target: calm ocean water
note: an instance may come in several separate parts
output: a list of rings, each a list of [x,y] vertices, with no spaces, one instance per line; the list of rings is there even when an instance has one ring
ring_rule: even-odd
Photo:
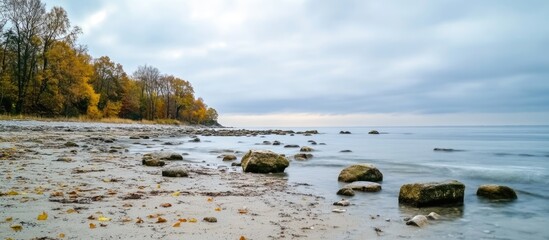
[[[354,204],[347,213],[358,216],[364,215],[365,222],[372,215],[382,214],[384,218],[398,219],[418,213],[427,214],[432,210],[444,215],[446,219],[432,224],[427,228],[411,233],[412,237],[434,239],[549,239],[549,143],[549,126],[492,126],[490,127],[376,127],[383,134],[377,135],[366,134],[373,128],[316,128],[321,134],[310,136],[301,135],[242,137],[202,137],[203,142],[195,145],[187,143],[173,147],[177,150],[190,153],[190,160],[205,161],[214,165],[224,165],[213,151],[224,149],[230,149],[244,152],[250,149],[267,149],[292,156],[300,150],[268,145],[257,145],[265,141],[279,140],[284,144],[297,144],[301,146],[312,146],[315,150],[313,159],[306,161],[292,161],[290,166],[286,171],[289,182],[294,182],[311,184],[306,190],[326,197],[327,201],[337,201],[340,197],[335,194],[343,184],[337,182],[338,173],[345,167],[355,163],[373,163],[385,174],[381,192],[358,194],[349,200]],[[464,207],[445,209],[417,209],[399,206],[398,201],[398,193],[401,185],[407,183],[445,180],[454,179],[463,182],[466,186]],[[480,199],[475,195],[478,185],[490,183],[507,185],[515,189],[518,195],[518,201],[503,203]],[[462,151],[446,152],[432,151],[436,147],[457,149]],[[360,236],[361,231],[371,231],[371,229],[356,229],[351,231],[354,236]],[[313,140],[327,145],[310,145],[307,140]],[[339,134],[340,130],[352,131],[350,135]],[[352,150],[352,153],[340,153],[344,149]],[[297,131],[312,128],[290,128]]]
[[[190,143],[188,137],[159,139],[148,146],[129,145],[130,154],[138,154],[158,150],[163,150],[190,153],[184,158],[190,161],[215,167],[230,166],[218,157],[220,150],[228,149],[241,152],[238,156],[251,149],[267,149],[290,156],[294,155],[299,149],[260,144],[264,141],[280,141],[284,144],[294,144],[314,147],[314,158],[306,161],[292,161],[283,177],[288,178],[289,184],[308,183],[301,190],[323,196],[328,203],[341,199],[335,193],[343,184],[337,181],[338,173],[346,166],[357,163],[370,163],[376,165],[384,174],[383,189],[380,193],[359,193],[349,200],[354,204],[344,213],[364,219],[364,226],[368,226],[369,217],[378,215],[406,229],[403,236],[387,235],[391,238],[452,239],[549,239],[549,126],[484,126],[480,127],[410,127],[316,128],[320,133],[312,136],[294,135],[280,136],[276,135],[244,137],[201,137],[201,143]],[[408,183],[455,179],[466,184],[464,207],[455,208],[434,208],[420,209],[398,206],[398,193],[401,185]],[[493,202],[478,198],[475,193],[478,185],[491,183],[507,185],[517,190],[518,200],[511,202]],[[401,219],[416,214],[427,214],[432,211],[439,212],[445,219],[434,222],[423,229],[406,226]],[[31,121],[27,122],[3,122],[8,125],[54,125],[84,127],[90,124],[68,123],[44,123]],[[348,229],[349,239],[360,239],[361,234],[372,229],[368,228]],[[432,151],[436,148],[450,148],[462,151],[446,152]],[[163,141],[179,141],[183,144],[170,146],[162,145]],[[97,124],[102,126],[121,127],[135,127],[135,125],[117,125]],[[375,135],[366,134],[374,128],[383,134]],[[309,139],[327,145],[309,145]],[[314,128],[286,128],[297,131],[309,130]],[[342,130],[352,131],[349,135],[338,134]],[[351,153],[341,153],[340,150],[351,150]],[[330,209],[326,209],[326,214],[331,214]]]

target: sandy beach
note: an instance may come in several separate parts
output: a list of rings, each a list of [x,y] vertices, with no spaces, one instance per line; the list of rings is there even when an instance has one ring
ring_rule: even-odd
[[[149,167],[141,164],[143,153],[132,153],[135,147],[145,148],[154,145],[169,145],[176,141],[192,139],[188,132],[193,131],[192,127],[94,124],[68,124],[64,126],[43,126],[39,123],[32,126],[18,126],[16,122],[1,125],[0,146],[0,200],[0,238],[5,239],[255,239],[352,239],[409,237],[421,230],[405,225],[401,219],[385,218],[382,211],[375,214],[354,212],[334,213],[331,200],[319,195],[311,194],[307,183],[289,182],[285,174],[260,174],[242,173],[241,167],[220,167],[204,163],[188,162],[183,152],[184,160],[170,161],[163,168],[179,166],[188,169],[189,177],[179,178],[161,177],[161,167]],[[218,222],[212,222],[211,216]]]

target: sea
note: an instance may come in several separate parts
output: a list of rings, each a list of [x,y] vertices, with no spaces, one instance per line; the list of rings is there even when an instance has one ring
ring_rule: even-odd
[[[348,199],[354,204],[348,209],[348,215],[361,216],[366,226],[371,218],[383,218],[389,221],[398,221],[416,214],[427,214],[434,211],[442,215],[442,220],[432,221],[424,229],[410,232],[397,238],[448,239],[549,239],[549,126],[438,126],[434,127],[357,127],[289,128],[281,129],[297,131],[316,130],[320,133],[308,137],[300,134],[239,137],[201,137],[202,142],[196,145],[186,144],[175,146],[175,150],[189,153],[189,159],[219,167],[224,165],[217,156],[222,149],[245,152],[251,149],[265,149],[284,154],[290,158],[300,150],[282,147],[287,144],[314,147],[312,159],[304,161],[292,160],[284,175],[290,183],[304,184],[304,190],[323,197],[328,201],[336,201],[342,198],[335,193],[345,184],[337,181],[340,171],[350,165],[360,163],[374,164],[383,174],[382,191],[375,193],[360,193]],[[458,180],[466,185],[463,207],[439,208],[415,208],[398,205],[399,188],[404,184],[411,183],[441,181]],[[478,197],[475,192],[481,184],[497,184],[509,186],[517,191],[518,199],[514,201],[492,201]],[[351,240],[371,229],[349,229]],[[263,145],[264,141],[281,141],[281,146]],[[435,148],[446,148],[454,151],[434,151]],[[381,133],[377,135],[367,133],[373,129]],[[347,130],[352,134],[339,134]],[[310,140],[315,141],[318,145],[311,145]],[[254,128],[260,130],[277,128]],[[342,150],[352,150],[343,154]]]
[[[242,171],[230,166],[231,162],[223,162],[218,156],[226,150],[236,151],[239,158],[250,149],[267,149],[290,157],[299,152],[299,148],[284,148],[288,144],[313,147],[314,158],[304,161],[291,160],[290,165],[280,177],[287,179],[289,185],[298,186],[300,191],[322,197],[327,203],[342,199],[335,193],[345,184],[337,181],[341,169],[353,164],[364,163],[374,164],[383,174],[382,191],[375,193],[358,193],[349,199],[352,204],[345,213],[361,220],[358,224],[370,227],[347,228],[347,239],[358,239],[366,231],[372,231],[373,219],[384,219],[389,224],[398,224],[407,229],[401,236],[385,233],[391,239],[549,239],[549,126],[453,126],[389,127],[372,127],[272,128],[247,128],[256,130],[275,129],[299,131],[316,130],[320,133],[309,136],[297,134],[236,137],[230,136],[200,136],[201,143],[189,142],[190,137],[157,139],[159,143],[146,146],[134,145],[129,148],[130,154],[140,154],[156,150],[174,151],[189,154],[184,156],[185,161],[216,168],[225,168],[230,171]],[[458,207],[436,208],[416,208],[400,205],[398,199],[400,187],[404,184],[411,183],[440,181],[457,180],[465,184],[464,206]],[[497,184],[509,186],[517,191],[518,199],[514,201],[493,201],[481,198],[476,195],[477,188],[483,184]],[[427,214],[433,211],[438,213],[443,217],[420,229],[405,225],[403,219],[418,214]],[[11,122],[15,125],[55,125],[55,123],[31,122]],[[56,123],[66,126],[89,126],[81,123]],[[269,145],[263,142],[282,141],[280,146]],[[160,143],[166,141],[182,143],[167,146]],[[447,148],[455,151],[434,151],[435,148]],[[377,130],[381,134],[367,134],[372,130]],[[329,207],[324,214],[334,214]],[[352,134],[339,134],[347,130]],[[102,125],[116,127],[125,125]],[[310,141],[315,141],[317,145],[312,145]],[[341,150],[351,150],[347,154]]]

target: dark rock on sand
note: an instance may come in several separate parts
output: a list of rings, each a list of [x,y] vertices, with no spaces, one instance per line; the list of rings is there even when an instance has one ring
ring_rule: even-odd
[[[279,154],[273,152],[268,150],[251,150],[246,154],[244,155],[241,161],[243,170],[244,172],[261,173],[273,173],[284,172],[284,169],[289,166],[289,160]]]
[[[447,205],[463,205],[465,185],[459,181],[453,180],[442,182],[404,184],[400,189],[399,198],[399,203],[409,205],[416,207],[442,206]]]
[[[59,158],[55,161],[62,162],[72,162],[73,160],[72,158],[68,157],[61,157]]]
[[[234,162],[230,164],[232,165],[230,166],[236,166],[237,167],[241,166],[241,163]]]
[[[381,134],[376,130],[370,130],[372,131],[368,132],[368,134]]]
[[[339,175],[338,180],[339,181],[345,182],[364,181],[379,182],[383,180],[383,176],[381,172],[373,165],[369,164],[355,164],[357,165],[352,165],[342,170]]]
[[[171,168],[169,169],[163,169],[162,172],[162,176],[169,177],[188,177],[188,173],[186,169],[182,168]]]
[[[204,216],[203,221],[211,223],[216,223],[217,221],[218,220],[214,217],[205,217]]]
[[[155,159],[143,159],[142,162],[143,165],[148,166],[156,167],[160,167],[165,165],[165,162],[161,160]]]
[[[517,196],[515,191],[511,188],[507,186],[490,184],[486,184],[488,185],[481,185],[477,190],[477,196],[484,197],[489,199],[498,200],[512,200],[517,199]]]
[[[237,159],[237,158],[236,156],[231,154],[228,154],[223,157],[223,161],[232,161]]]
[[[301,147],[300,152],[310,152],[314,151],[314,149],[310,147],[306,146],[302,146],[304,147]]]
[[[64,146],[67,147],[78,147],[79,145],[73,142],[69,141],[65,143]]]
[[[356,191],[371,192],[377,192],[381,190],[381,184],[373,182],[365,181],[356,181],[354,182],[353,182],[344,186],[344,188],[348,188],[352,189]]]
[[[313,158],[313,155],[309,153],[297,153],[299,154],[295,154],[294,157],[295,160],[302,161],[307,160]]]
[[[350,196],[354,196],[355,194],[354,190],[353,190],[349,188],[340,188],[342,189],[338,190],[337,195]]]
[[[180,154],[172,152],[151,152],[153,153],[148,153],[143,155],[143,159],[149,159],[164,160],[175,161],[179,160],[183,160],[183,156]]]

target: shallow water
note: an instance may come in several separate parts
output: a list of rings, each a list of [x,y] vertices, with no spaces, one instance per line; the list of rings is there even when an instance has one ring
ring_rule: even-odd
[[[309,136],[300,135],[243,137],[201,137],[202,143],[190,143],[181,138],[182,145],[156,147],[190,153],[187,159],[198,162],[205,161],[213,166],[228,165],[217,158],[220,150],[227,149],[244,152],[250,149],[268,149],[292,156],[300,149],[260,144],[264,141],[280,141],[284,144],[297,144],[301,146],[311,146],[315,149],[313,159],[306,161],[292,161],[286,173],[290,181],[311,184],[303,189],[324,196],[327,201],[335,201],[341,198],[334,193],[343,185],[337,181],[338,174],[345,166],[356,163],[373,163],[384,173],[383,190],[378,193],[360,193],[350,199],[353,204],[346,214],[364,217],[365,224],[372,217],[379,217],[393,221],[401,221],[404,217],[420,213],[426,214],[434,210],[444,216],[444,220],[433,222],[426,228],[415,231],[412,236],[430,239],[523,239],[549,239],[549,187],[549,126],[515,126],[511,127],[390,127],[376,128],[383,134],[377,135],[366,134],[372,128],[318,128],[320,134]],[[445,209],[417,209],[398,205],[398,193],[401,185],[407,183],[442,180],[455,179],[466,184],[465,201],[464,207]],[[478,185],[490,183],[507,185],[517,190],[518,200],[511,202],[492,202],[479,198],[475,195]],[[453,148],[461,151],[445,152],[432,151],[436,148]],[[353,239],[360,236],[362,229],[350,229]],[[339,130],[350,130],[352,135],[340,135]],[[327,145],[309,145],[309,139]],[[345,149],[350,149],[352,153],[340,153]],[[306,129],[291,128],[297,131]]]

